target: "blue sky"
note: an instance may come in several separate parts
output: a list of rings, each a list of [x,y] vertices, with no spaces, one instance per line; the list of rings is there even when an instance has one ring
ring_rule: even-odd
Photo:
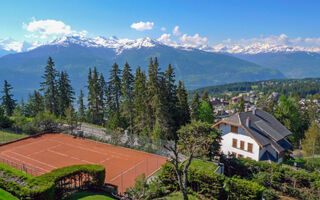
[[[165,34],[170,34],[173,40],[182,42],[181,37],[186,34],[185,41],[200,38],[200,42],[211,44],[217,44],[228,39],[232,41],[248,40],[252,38],[267,38],[271,36],[281,37],[281,33],[292,40],[302,37],[303,45],[312,45],[320,41],[320,1],[282,0],[275,1],[271,0],[231,0],[225,1],[193,0],[163,0],[159,1],[145,0],[121,0],[116,1],[106,0],[56,0],[52,1],[34,0],[23,1],[13,0],[2,0],[0,8],[0,39],[9,37],[19,41],[48,40],[53,37],[63,35],[49,32],[45,38],[40,39],[42,33],[36,28],[28,28],[30,23],[41,20],[51,20],[58,21],[69,27],[72,33],[87,33],[87,37],[104,36],[116,36],[120,38],[127,38],[134,39],[148,36],[154,38],[158,38]],[[153,23],[152,29],[141,31],[132,28],[132,23],[145,22]],[[178,25],[180,34],[173,35],[172,30]],[[312,40],[305,44],[308,38]],[[160,29],[165,27],[165,31]]]

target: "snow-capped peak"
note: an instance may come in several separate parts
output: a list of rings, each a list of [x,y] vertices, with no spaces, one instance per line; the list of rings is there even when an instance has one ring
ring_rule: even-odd
[[[134,40],[128,39],[120,39],[114,36],[108,38],[100,36],[93,38],[88,38],[81,36],[65,36],[48,43],[47,45],[60,45],[66,47],[74,44],[86,47],[98,47],[111,48],[115,50],[117,54],[122,54],[123,50],[135,48],[140,49],[138,48],[147,47],[155,47],[155,46],[160,44],[160,42],[148,37]]]

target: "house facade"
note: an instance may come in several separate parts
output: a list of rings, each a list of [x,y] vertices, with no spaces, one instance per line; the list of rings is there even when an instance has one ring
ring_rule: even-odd
[[[260,161],[266,161],[281,162],[284,154],[291,146],[286,137],[292,133],[287,129],[276,119],[270,114],[261,110],[252,110],[252,111],[237,113],[220,121],[217,124],[213,125],[222,131],[221,152],[227,155],[231,154],[236,157],[240,157]]]

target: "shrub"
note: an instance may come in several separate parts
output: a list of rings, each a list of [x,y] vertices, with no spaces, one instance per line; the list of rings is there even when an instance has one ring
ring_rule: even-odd
[[[263,191],[264,191],[264,187],[259,185],[259,184],[254,182],[242,179],[235,178],[231,178],[226,181],[226,184],[228,196],[230,199],[247,200],[258,200],[262,199]]]
[[[64,178],[72,177],[74,175],[85,172],[92,176],[92,186],[101,186],[104,184],[105,176],[105,170],[103,166],[99,165],[76,165],[62,168],[54,170],[52,172],[36,177],[27,174],[3,164],[0,163],[0,187],[16,196],[20,199],[32,199],[47,200],[56,199],[55,192],[56,189],[55,184],[60,180]]]

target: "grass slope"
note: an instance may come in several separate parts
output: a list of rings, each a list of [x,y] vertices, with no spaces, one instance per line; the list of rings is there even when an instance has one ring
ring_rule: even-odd
[[[15,133],[14,131],[8,130],[0,130],[0,144],[8,142],[22,138],[29,136],[30,135],[28,135],[24,133]]]
[[[0,189],[0,200],[18,200],[18,199],[9,193],[2,189]]]
[[[66,200],[114,200],[116,199],[109,196],[104,193],[100,192],[86,191],[79,191],[63,199]]]

